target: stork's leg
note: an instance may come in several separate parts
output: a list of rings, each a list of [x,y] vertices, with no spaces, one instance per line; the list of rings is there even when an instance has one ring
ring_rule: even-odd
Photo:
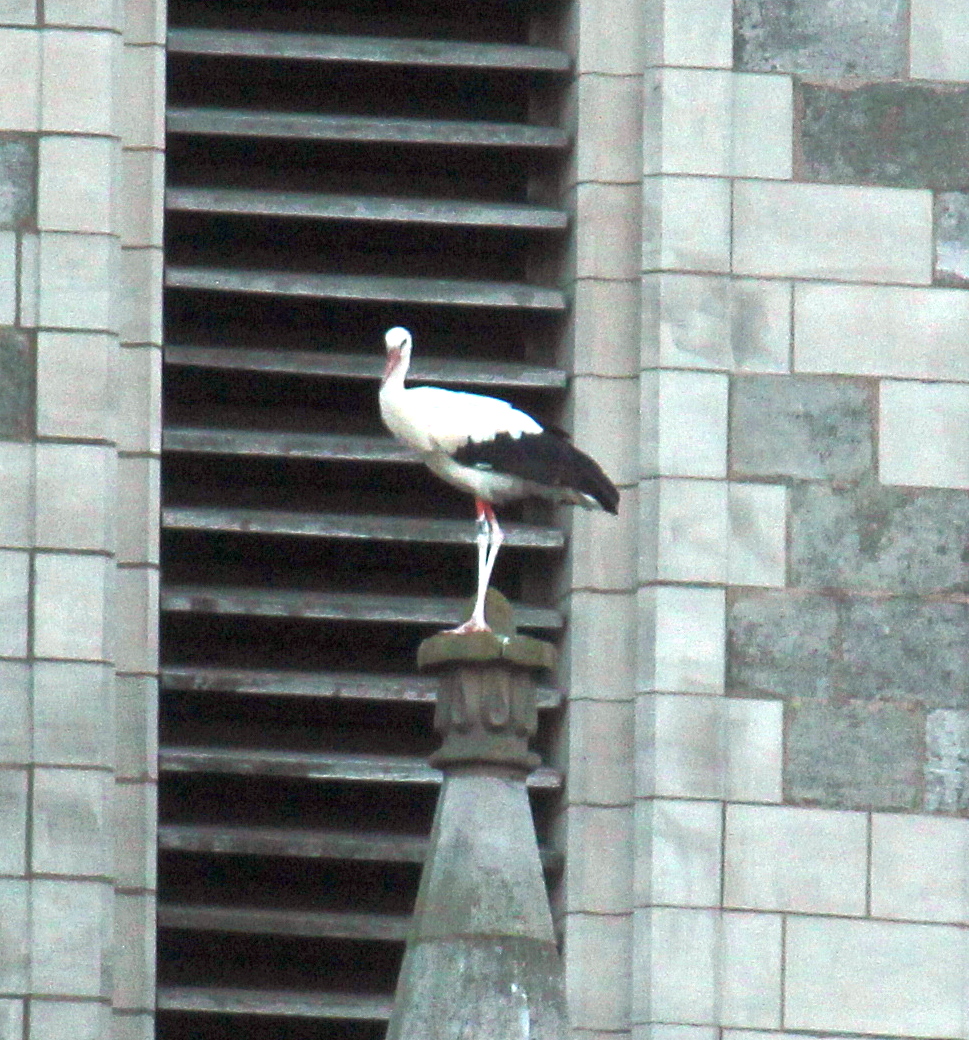
[[[485,602],[487,590],[498,549],[504,538],[490,504],[480,499],[476,499],[476,509],[478,529],[476,540],[478,551],[478,569],[476,601],[471,617],[461,625],[450,631],[455,634],[463,634],[471,632],[491,630],[485,618]]]

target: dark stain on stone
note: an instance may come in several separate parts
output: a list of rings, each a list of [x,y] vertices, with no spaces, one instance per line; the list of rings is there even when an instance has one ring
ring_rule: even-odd
[[[0,439],[21,441],[30,439],[34,436],[35,422],[35,351],[32,337],[23,331],[6,328],[0,330]]]
[[[795,130],[801,166],[799,172],[804,180],[831,183],[873,184],[897,187],[955,189],[969,186],[969,85],[906,83],[825,84],[804,82],[794,85],[799,98],[798,111],[802,113]]]

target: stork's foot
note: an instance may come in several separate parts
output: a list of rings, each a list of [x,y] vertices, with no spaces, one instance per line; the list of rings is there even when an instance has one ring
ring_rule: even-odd
[[[488,633],[492,632],[491,627],[483,620],[473,616],[455,628],[449,630],[445,630],[443,634],[453,634],[460,635],[483,632]]]

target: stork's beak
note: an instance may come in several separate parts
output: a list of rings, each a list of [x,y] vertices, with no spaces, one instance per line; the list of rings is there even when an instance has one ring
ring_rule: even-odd
[[[385,381],[390,375],[400,362],[401,356],[401,348],[388,348],[387,353],[387,358],[382,379]]]

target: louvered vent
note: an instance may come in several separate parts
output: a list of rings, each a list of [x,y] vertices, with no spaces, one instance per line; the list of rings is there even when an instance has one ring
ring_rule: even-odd
[[[567,381],[553,363],[567,308],[556,275],[567,241],[567,216],[555,206],[558,172],[569,141],[556,122],[569,59],[535,41],[554,38],[554,12],[532,3],[260,0],[170,0],[164,442],[158,1037],[380,1038],[385,1028],[440,778],[427,764],[435,683],[414,673],[415,646],[435,628],[464,619],[475,567],[471,502],[425,473],[381,428],[376,402],[384,329],[402,323],[415,331],[418,379],[498,393],[553,420]],[[520,625],[553,640],[561,624],[552,593],[564,538],[547,511],[506,512],[508,538],[494,581],[515,602]],[[562,778],[546,767],[529,780],[542,837]],[[552,709],[557,699],[549,676],[542,703]],[[546,710],[541,738],[547,741],[556,713]],[[550,879],[557,858],[545,848]]]

